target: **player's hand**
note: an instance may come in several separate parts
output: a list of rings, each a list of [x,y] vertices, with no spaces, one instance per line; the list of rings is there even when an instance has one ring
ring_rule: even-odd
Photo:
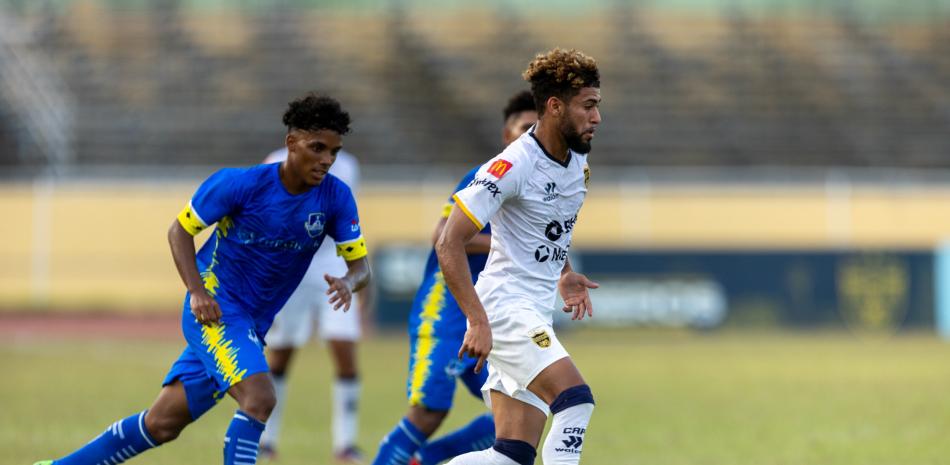
[[[204,325],[211,325],[219,322],[222,314],[219,306],[215,299],[202,289],[202,290],[190,294],[189,304],[192,312],[198,322]]]
[[[585,315],[593,317],[593,309],[588,290],[598,288],[599,284],[589,280],[585,275],[570,271],[561,276],[558,285],[560,293],[565,305],[562,310],[567,313],[573,313],[572,320],[582,320]]]
[[[488,321],[470,324],[464,336],[463,342],[458,354],[460,361],[464,355],[474,358],[478,358],[474,370],[475,373],[479,373],[483,367],[490,351],[492,347],[492,336],[490,327]]]
[[[348,280],[331,276],[329,274],[325,274],[324,278],[329,285],[329,289],[325,293],[331,296],[329,302],[333,307],[334,312],[342,307],[344,312],[349,310],[352,300],[352,287]]]

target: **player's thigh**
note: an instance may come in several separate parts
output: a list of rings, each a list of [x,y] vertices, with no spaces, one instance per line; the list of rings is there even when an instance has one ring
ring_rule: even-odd
[[[493,346],[488,358],[490,368],[488,378],[483,389],[497,390],[511,397],[536,406],[539,410],[546,411],[548,407],[548,402],[528,388],[536,377],[546,369],[569,357],[550,325],[536,311],[512,309],[508,313],[490,320],[493,339]]]
[[[218,324],[202,325],[192,320],[183,323],[183,331],[189,346],[191,356],[199,360],[205,370],[205,374],[213,380],[217,392],[222,393],[227,392],[231,387],[256,374],[268,374],[269,368],[263,350],[263,346],[257,334],[253,320],[244,314],[226,313]]]
[[[534,393],[548,404],[551,404],[557,397],[561,393],[567,389],[579,385],[586,384],[580,372],[570,357],[565,357],[544,368],[531,382],[528,387],[528,390]]]
[[[491,405],[495,423],[496,433],[496,438],[503,439],[520,440],[528,443],[537,448],[548,416],[536,407],[511,397],[501,392],[492,390],[490,393]]]
[[[410,339],[410,350],[409,373],[407,383],[407,393],[410,406],[420,406],[432,410],[447,410],[451,409],[458,376],[464,372],[465,364],[458,359],[458,352],[461,342],[461,338],[454,335],[446,335],[442,337],[424,333],[412,335]]]

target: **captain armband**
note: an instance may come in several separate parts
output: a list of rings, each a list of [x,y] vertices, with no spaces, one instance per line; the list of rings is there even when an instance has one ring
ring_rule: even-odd
[[[336,244],[337,255],[342,257],[345,261],[353,261],[364,257],[368,255],[368,253],[364,238],[362,236],[350,241]]]
[[[201,219],[193,209],[190,203],[179,213],[177,217],[178,221],[183,228],[192,236],[196,235],[208,227],[208,225]]]

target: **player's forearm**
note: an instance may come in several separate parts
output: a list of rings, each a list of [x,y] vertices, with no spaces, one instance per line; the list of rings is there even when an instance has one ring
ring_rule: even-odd
[[[456,301],[468,320],[472,324],[487,323],[487,316],[474,288],[465,250],[465,244],[457,238],[448,237],[444,235],[437,244],[436,251],[445,282]]]
[[[366,287],[371,278],[371,270],[366,257],[350,262],[347,262],[348,270],[344,278],[350,285],[351,292],[356,292]]]
[[[178,272],[184,284],[189,292],[193,293],[204,290],[204,284],[198,271],[195,256],[195,251],[194,238],[175,220],[168,230],[168,239],[174,261]]]

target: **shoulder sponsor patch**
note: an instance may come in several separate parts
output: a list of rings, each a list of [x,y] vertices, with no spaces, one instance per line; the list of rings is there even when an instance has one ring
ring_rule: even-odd
[[[585,164],[583,168],[584,178],[585,188],[589,188],[590,180],[590,169],[588,164]]]
[[[512,163],[506,160],[502,159],[498,159],[488,168],[487,172],[492,175],[498,179],[500,179],[510,170],[513,165]]]

